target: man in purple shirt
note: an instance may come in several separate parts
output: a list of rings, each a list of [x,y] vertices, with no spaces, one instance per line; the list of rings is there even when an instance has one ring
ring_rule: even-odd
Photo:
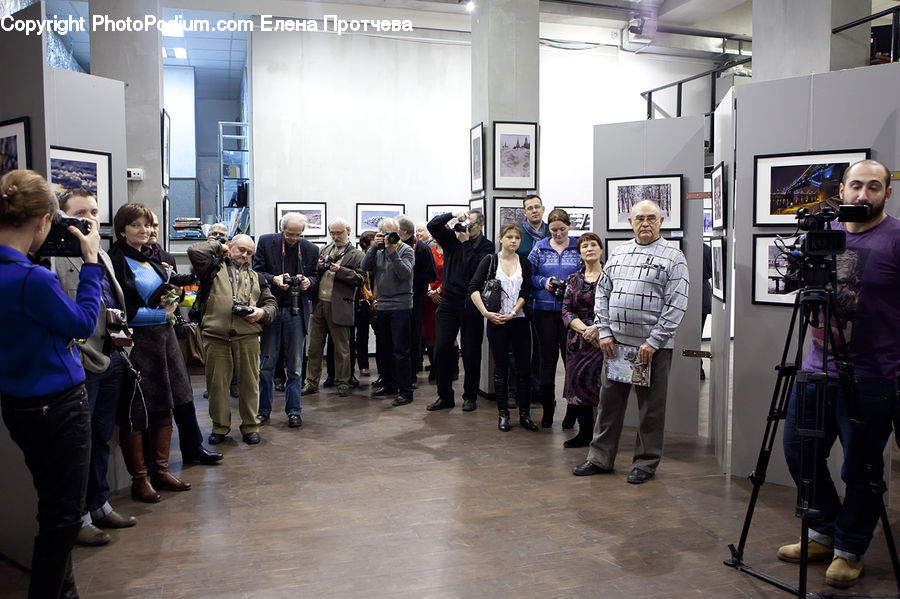
[[[824,580],[831,586],[846,588],[854,584],[862,572],[862,557],[870,542],[881,511],[882,496],[884,492],[882,452],[891,432],[900,371],[900,313],[895,306],[900,293],[900,221],[884,213],[885,202],[891,197],[890,174],[885,165],[873,160],[864,160],[851,165],[845,172],[840,190],[843,203],[868,207],[868,220],[858,223],[835,223],[833,228],[846,230],[846,250],[837,256],[837,279],[836,298],[841,326],[847,341],[847,355],[854,368],[856,399],[852,406],[860,423],[851,424],[848,414],[850,408],[839,383],[832,355],[827,356],[827,398],[824,408],[825,432],[815,461],[812,445],[817,439],[798,435],[797,428],[814,428],[816,400],[812,384],[802,394],[796,385],[788,405],[783,442],[786,459],[794,480],[799,484],[801,471],[808,477],[814,471],[813,506],[822,515],[809,518],[808,561],[831,561]],[[841,502],[829,473],[826,458],[836,438],[840,438],[844,453],[842,478],[846,485],[845,500]],[[823,363],[823,328],[812,328],[809,350],[803,364],[803,371],[821,371]],[[800,542],[780,547],[777,555],[782,561],[798,562],[801,554]]]

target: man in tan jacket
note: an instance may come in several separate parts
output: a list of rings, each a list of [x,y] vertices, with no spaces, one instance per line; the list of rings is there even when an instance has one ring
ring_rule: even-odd
[[[252,238],[246,235],[236,235],[229,246],[216,241],[201,241],[187,249],[194,273],[201,278],[201,286],[209,285],[209,292],[201,309],[203,315],[200,326],[206,357],[205,371],[209,398],[209,409],[214,428],[208,440],[211,445],[221,443],[229,432],[231,423],[229,400],[229,386],[234,373],[238,381],[242,440],[249,445],[260,443],[259,423],[256,417],[259,405],[259,336],[263,325],[272,321],[276,315],[277,304],[266,283],[251,267],[250,263],[255,247]]]

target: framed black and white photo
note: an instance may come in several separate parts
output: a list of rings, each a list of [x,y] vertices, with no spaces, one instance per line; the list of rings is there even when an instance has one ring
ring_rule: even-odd
[[[275,202],[275,211],[276,227],[280,232],[281,226],[281,220],[286,213],[293,212],[302,214],[307,218],[308,222],[307,226],[303,233],[304,237],[324,236],[328,234],[327,227],[327,214],[326,203],[290,202]]]
[[[726,199],[725,168],[724,162],[720,162],[712,171],[710,176],[712,200],[712,228],[717,229],[724,228],[725,224]]]
[[[162,166],[162,184],[167,190],[170,185],[170,166],[171,150],[170,146],[171,136],[171,117],[167,111],[163,108],[162,115],[161,134],[162,140],[161,144]]]
[[[713,213],[711,208],[703,208],[703,237],[712,237],[714,229],[713,226]]]
[[[537,124],[532,122],[506,122],[494,121],[493,126],[494,158],[493,166],[494,180],[494,189],[509,190],[513,189],[526,190],[536,189],[537,157],[538,152],[537,137]]]
[[[797,238],[789,235],[780,236],[775,234],[754,234],[753,239],[753,249],[752,272],[753,276],[752,295],[752,304],[790,305],[794,304],[798,283],[788,275],[788,260],[786,254],[790,253],[788,249],[796,242]]]
[[[484,215],[484,222],[482,230],[482,234],[486,235],[486,233],[491,230],[488,228],[489,224],[487,220],[487,214],[485,210],[485,198],[484,196],[476,198],[470,200],[468,210],[479,212]]]
[[[817,213],[825,206],[836,208],[840,205],[839,188],[844,172],[851,164],[870,157],[870,149],[852,149],[836,151],[784,154],[759,155],[754,158],[754,226],[792,226],[796,224],[796,214],[799,209],[806,208],[812,213]]]
[[[463,211],[467,211],[469,209],[468,205],[462,204],[457,205],[439,204],[428,204],[426,207],[426,221],[430,222],[435,216],[446,213],[456,214]]]
[[[665,238],[665,240],[676,247],[680,250],[682,250],[682,238]]]
[[[50,146],[50,174],[49,181],[55,193],[59,194],[65,191],[83,188],[88,189],[97,199],[99,210],[99,220],[101,225],[112,225],[112,195],[111,153],[63,147]]]
[[[608,231],[633,229],[628,221],[633,205],[644,200],[654,201],[659,207],[662,220],[661,230],[678,230],[682,228],[682,208],[683,202],[682,183],[683,175],[662,175],[656,176],[607,178],[607,195]]]
[[[605,261],[608,261],[611,254],[615,249],[627,242],[632,241],[635,237],[629,237],[625,238],[608,238],[604,239]]]
[[[30,118],[26,116],[15,119],[0,122],[0,176],[13,170],[30,168],[31,163],[30,146]]]
[[[470,129],[470,173],[471,191],[473,194],[484,191],[484,130],[483,123],[479,123]]]
[[[568,206],[558,206],[554,208],[563,209],[569,215],[570,221],[570,233],[581,233],[591,231],[593,215],[593,207],[589,206],[580,206],[576,207]]]
[[[524,219],[523,206],[523,198],[519,197],[498,197],[494,196],[494,209],[493,240],[499,243],[499,232],[501,227],[507,223],[513,223],[521,226]]]
[[[725,268],[724,270],[725,261],[723,239],[719,237],[710,240],[712,267],[712,295],[724,302],[725,300]]]
[[[378,231],[380,223],[383,218],[395,218],[399,215],[405,213],[405,204],[370,204],[356,203],[356,229],[355,233],[357,237],[366,231]]]

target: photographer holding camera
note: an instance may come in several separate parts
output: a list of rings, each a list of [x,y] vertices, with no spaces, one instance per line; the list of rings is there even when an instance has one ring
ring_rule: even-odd
[[[396,407],[413,402],[410,360],[410,319],[413,302],[412,297],[413,273],[415,256],[412,248],[403,243],[398,232],[399,227],[396,219],[384,218],[379,222],[379,232],[363,258],[361,268],[374,276],[377,307],[377,351],[382,354],[378,361],[383,386],[371,392],[373,397],[384,397],[397,394],[392,405]]]
[[[231,429],[231,413],[229,403],[229,386],[235,373],[238,381],[242,440],[249,445],[259,444],[260,440],[257,416],[259,409],[259,336],[263,325],[272,321],[276,316],[277,303],[264,279],[249,265],[255,249],[253,241],[248,235],[239,234],[233,239],[230,246],[216,241],[201,241],[189,247],[187,252],[194,271],[209,288],[202,310],[200,327],[206,356],[205,370],[209,400],[209,412],[214,426],[208,440],[210,444],[220,444]]]
[[[567,334],[567,327],[562,318],[562,303],[566,289],[566,279],[581,268],[582,262],[578,249],[577,239],[568,235],[570,224],[569,216],[563,209],[553,209],[548,216],[548,227],[550,235],[536,242],[528,256],[532,266],[533,324],[538,346],[535,350],[540,353],[540,374],[539,399],[543,407],[541,425],[546,428],[552,427],[556,401],[555,394],[555,380],[557,364],[560,356],[566,357],[565,346]]]
[[[301,213],[289,212],[283,216],[280,222],[282,233],[260,235],[252,264],[254,269],[265,279],[278,303],[276,318],[263,328],[261,342],[258,419],[264,426],[270,419],[274,389],[274,372],[279,353],[283,350],[287,379],[285,391],[285,408],[289,427],[296,428],[302,426],[301,409],[302,378],[301,373],[304,346],[311,312],[310,301],[316,297],[318,286],[317,267],[319,252],[315,245],[301,237],[307,225],[307,218]]]
[[[783,440],[784,452],[791,474],[799,485],[801,471],[816,482],[811,492],[820,517],[809,516],[808,561],[831,561],[824,578],[827,584],[844,589],[854,584],[863,571],[862,558],[867,549],[879,517],[884,490],[882,452],[891,432],[900,374],[900,315],[895,306],[900,290],[900,221],[884,213],[885,204],[891,196],[890,172],[882,163],[870,159],[855,163],[845,170],[839,192],[844,205],[864,206],[868,211],[865,222],[833,223],[831,229],[846,231],[846,250],[837,255],[837,285],[835,292],[839,313],[835,328],[843,329],[847,344],[846,352],[855,376],[856,401],[845,397],[830,351],[827,357],[827,391],[824,409],[824,438],[818,440],[821,449],[814,464],[811,437],[798,434],[797,428],[812,428],[810,419],[817,407],[815,394],[801,390],[797,382],[789,400]],[[844,460],[841,476],[847,487],[843,504],[836,491],[825,459],[837,437],[843,446]],[[809,349],[803,363],[803,371],[821,371],[823,360],[823,328],[812,328]],[[797,543],[779,547],[778,559],[798,563],[802,547]],[[850,409],[858,422],[849,419]]]
[[[41,247],[58,217],[58,202],[45,179],[33,171],[13,170],[0,177],[0,303],[4,308],[6,321],[0,329],[0,346],[3,352],[0,362],[0,403],[3,419],[13,441],[21,448],[38,497],[38,532],[34,544],[28,597],[77,596],[70,555],[81,526],[90,459],[90,414],[84,382],[85,375],[74,340],[91,337],[96,327],[101,301],[101,281],[105,273],[98,263],[99,223],[94,219],[86,236],[72,225],[67,231],[78,239],[85,266],[81,268],[75,301],[64,293],[55,274],[31,262],[27,256]]]

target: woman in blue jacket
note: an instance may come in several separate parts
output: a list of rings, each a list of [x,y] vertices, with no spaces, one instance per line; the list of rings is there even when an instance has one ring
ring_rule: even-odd
[[[546,428],[552,427],[555,406],[555,379],[557,362],[560,355],[565,356],[566,328],[561,313],[566,281],[569,275],[581,269],[582,261],[577,249],[577,239],[568,237],[570,222],[568,213],[561,209],[554,209],[548,216],[549,236],[537,242],[527,258],[532,264],[533,314],[533,324],[539,344],[540,362],[540,380],[539,397],[543,407],[541,425]]]
[[[93,220],[88,236],[70,227],[79,240],[84,261],[75,301],[63,292],[55,273],[32,263],[27,256],[42,245],[59,213],[58,202],[45,179],[33,171],[13,170],[0,178],[0,303],[4,308],[4,326],[0,328],[0,403],[3,419],[14,442],[21,448],[38,496],[38,531],[33,548],[29,597],[77,596],[71,562],[71,551],[80,528],[90,459],[90,418],[83,367],[74,341],[92,336],[100,310],[102,268],[98,264],[99,224]]]

